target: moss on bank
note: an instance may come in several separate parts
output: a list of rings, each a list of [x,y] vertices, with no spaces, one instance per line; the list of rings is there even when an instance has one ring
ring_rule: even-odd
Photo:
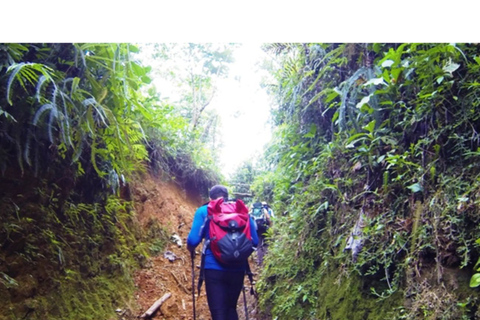
[[[12,301],[8,299],[8,293],[4,290],[0,290],[0,296],[3,302],[1,308],[0,319],[49,319],[54,320],[58,319],[66,320],[83,319],[87,320],[102,319],[107,319],[116,317],[116,309],[132,303],[130,299],[133,295],[134,286],[132,279],[125,275],[116,273],[110,275],[104,274],[88,279],[71,279],[65,278],[56,280],[57,286],[47,292],[39,293],[22,301]],[[19,287],[24,283],[18,283]]]
[[[95,319],[105,319],[116,317],[116,309],[125,307],[134,308],[132,304],[134,284],[132,277],[133,270],[141,264],[149,254],[149,230],[142,230],[136,221],[131,201],[127,201],[118,195],[107,194],[98,191],[94,200],[90,202],[80,202],[85,199],[78,191],[61,189],[43,180],[31,178],[15,181],[18,187],[9,189],[0,182],[0,204],[4,211],[0,218],[0,247],[0,319],[60,319],[64,320]]]
[[[351,320],[377,320],[392,319],[392,310],[401,305],[402,299],[402,293],[398,292],[381,301],[375,296],[370,293],[370,289],[367,283],[355,274],[339,276],[338,270],[330,270],[326,275],[325,273],[319,285],[317,317],[321,319],[340,320],[348,319]]]

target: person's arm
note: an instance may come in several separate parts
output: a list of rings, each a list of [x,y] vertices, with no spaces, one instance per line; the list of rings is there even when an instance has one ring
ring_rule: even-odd
[[[266,208],[262,209],[264,213],[264,215],[266,219],[267,225],[270,226],[271,222],[271,218],[270,213],[268,209],[269,208],[264,207]]]
[[[207,206],[199,207],[195,213],[191,229],[187,238],[187,249],[192,253],[200,243],[205,236],[205,230],[203,227],[206,220],[207,214]]]
[[[274,218],[275,216],[273,211],[270,207],[269,209],[269,213],[271,218]]]
[[[273,220],[272,218],[275,216],[273,216],[273,212],[270,208],[267,210],[268,214],[269,226],[272,226]]]

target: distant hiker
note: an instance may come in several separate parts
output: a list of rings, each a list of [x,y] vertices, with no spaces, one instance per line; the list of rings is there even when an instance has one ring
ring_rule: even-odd
[[[253,247],[258,245],[258,238],[254,226],[254,221],[248,214],[248,209],[240,199],[235,202],[227,202],[228,196],[228,190],[223,185],[216,185],[209,191],[210,202],[199,207],[195,213],[191,230],[187,239],[187,248],[194,256],[195,248],[205,239],[202,252],[202,258],[199,282],[199,289],[204,278],[209,309],[213,320],[238,320],[238,315],[236,309],[239,296],[243,287],[245,273],[251,275],[248,263],[248,256],[253,252]],[[232,243],[239,244],[234,249]],[[235,213],[224,213],[228,211],[235,211]],[[234,261],[239,257],[241,261]],[[225,217],[233,217],[228,219]]]
[[[257,253],[258,264],[262,265],[264,256],[267,249],[267,245],[265,241],[267,229],[272,225],[273,209],[272,211],[270,207],[266,202],[255,202],[252,206],[250,214],[254,219],[257,227],[257,231],[259,242]]]
[[[273,211],[267,202],[262,202],[263,207],[266,209],[268,214],[269,220],[271,223],[271,219],[274,218],[274,214]]]
[[[250,214],[254,220],[256,225],[257,232],[259,236],[266,232],[268,228],[270,222],[269,220],[268,213],[263,206],[264,205],[260,202],[255,202],[252,206],[250,213]]]

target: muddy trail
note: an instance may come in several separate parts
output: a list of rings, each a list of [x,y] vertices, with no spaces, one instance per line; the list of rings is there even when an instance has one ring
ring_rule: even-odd
[[[190,255],[186,248],[186,241],[192,222],[195,211],[202,203],[202,199],[192,200],[187,199],[185,193],[173,182],[168,183],[152,177],[147,177],[139,183],[133,185],[132,191],[136,206],[137,215],[140,225],[144,227],[156,220],[172,238],[167,243],[164,249],[155,256],[150,257],[134,275],[136,290],[134,299],[136,305],[119,312],[119,319],[127,320],[138,319],[159,299],[166,295],[171,294],[150,319],[160,319],[165,320],[182,319],[189,320],[193,319],[192,290],[192,265]],[[196,320],[211,320],[205,293],[205,288],[203,284],[199,298],[195,288],[196,296]],[[256,299],[248,292],[251,286],[247,276],[245,282],[248,319],[253,320],[260,320],[256,316]],[[239,319],[246,319],[244,298],[241,293],[237,307]],[[195,287],[197,287],[201,255],[197,254],[194,261],[195,267]],[[256,252],[250,257],[250,265],[255,276],[257,271]],[[181,242],[175,239],[177,235]]]

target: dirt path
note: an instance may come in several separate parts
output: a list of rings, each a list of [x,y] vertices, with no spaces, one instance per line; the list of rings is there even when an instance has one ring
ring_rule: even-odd
[[[132,315],[135,319],[142,314],[158,299],[167,293],[171,293],[171,297],[164,303],[151,319],[176,320],[182,319],[193,320],[191,263],[190,256],[186,248],[186,240],[192,221],[195,210],[202,203],[196,203],[186,200],[185,194],[174,183],[168,183],[150,177],[146,177],[141,183],[132,188],[132,192],[137,204],[136,209],[140,224],[144,226],[154,219],[158,220],[169,235],[177,234],[183,242],[181,246],[172,241],[167,244],[165,251],[147,261],[144,268],[138,271],[134,276],[137,289],[135,299],[140,310],[132,311]],[[196,310],[197,320],[210,320],[205,293],[204,285],[200,296],[196,301]],[[250,320],[254,320],[254,298],[247,292],[247,302]],[[243,298],[241,294],[238,307],[240,319],[245,319]],[[195,287],[198,281],[200,258],[198,254],[195,259]],[[167,251],[172,252],[175,258],[171,261],[163,255]],[[256,264],[252,256],[251,267],[255,270]],[[246,278],[246,286],[250,289],[250,284]]]

